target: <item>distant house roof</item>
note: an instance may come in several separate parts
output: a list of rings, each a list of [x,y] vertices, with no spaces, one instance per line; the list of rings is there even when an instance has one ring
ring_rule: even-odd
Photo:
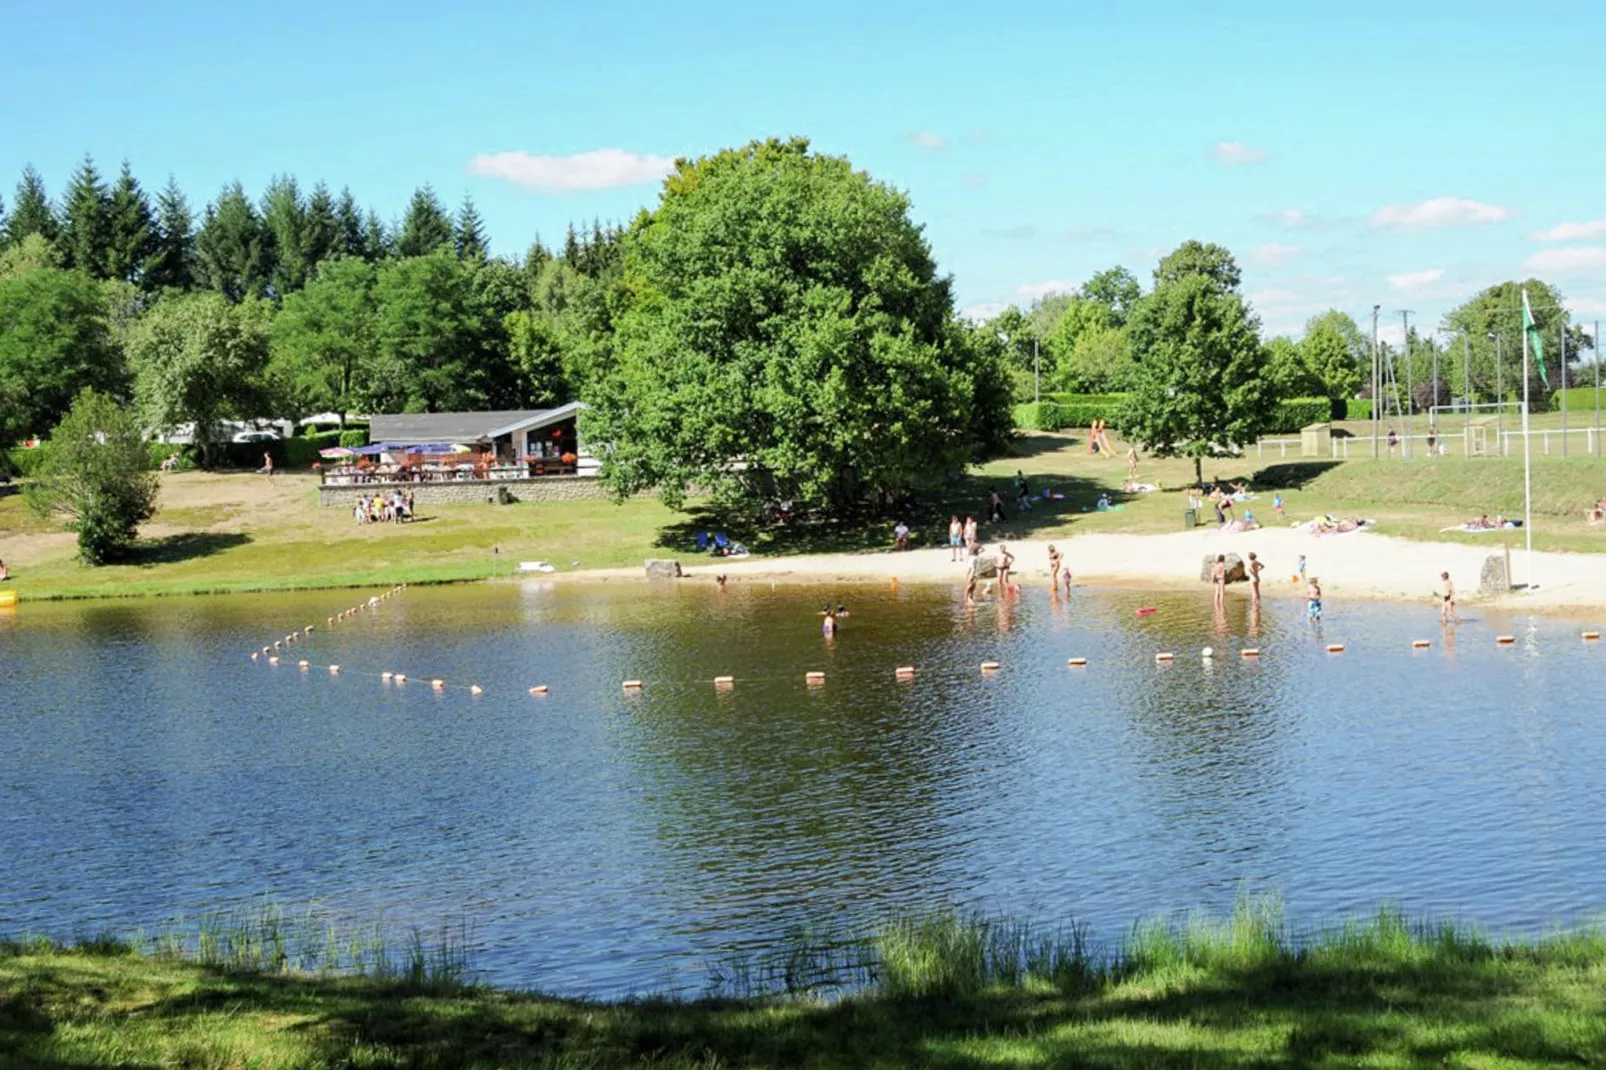
[[[577,412],[582,406],[578,402],[552,409],[418,414],[373,415],[370,422],[370,441],[411,443],[434,442],[473,442],[528,427],[538,427],[561,420]]]

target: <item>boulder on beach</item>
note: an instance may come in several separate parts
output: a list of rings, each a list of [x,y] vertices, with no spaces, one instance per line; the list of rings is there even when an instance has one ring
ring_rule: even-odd
[[[674,559],[646,559],[645,564],[645,571],[648,579],[670,579],[681,578],[683,574],[679,560]]]
[[[1226,553],[1225,557],[1226,583],[1244,582],[1248,579],[1243,559],[1237,553]],[[1200,577],[1201,582],[1212,583],[1212,577],[1217,555],[1213,554],[1206,554],[1203,560]]]

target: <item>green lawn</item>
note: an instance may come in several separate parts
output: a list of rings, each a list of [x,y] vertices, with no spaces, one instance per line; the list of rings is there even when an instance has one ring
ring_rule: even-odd
[[[1413,928],[1391,914],[1333,930],[1296,950],[1275,911],[1249,905],[1229,922],[1139,926],[1114,961],[1089,956],[1075,939],[1042,942],[1011,926],[947,920],[896,926],[880,939],[877,977],[860,994],[837,1000],[790,997],[580,1002],[456,985],[231,970],[168,958],[144,957],[106,945],[79,952],[42,944],[0,945],[0,1064],[35,1067],[317,1068],[322,1067],[512,1067],[811,1068],[1170,1067],[1209,1070],[1249,1067],[1550,1067],[1606,1064],[1606,937],[1591,932],[1503,946],[1453,928]]]

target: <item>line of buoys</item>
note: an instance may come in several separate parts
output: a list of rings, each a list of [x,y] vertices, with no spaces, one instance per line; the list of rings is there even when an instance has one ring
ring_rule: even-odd
[[[1586,641],[1590,641],[1599,640],[1600,636],[1600,632],[1590,631],[1582,632],[1581,638]]]
[[[1159,652],[1155,654],[1155,662],[1161,663],[1174,661],[1174,653],[1170,652]]]
[[[1261,656],[1261,650],[1258,648],[1245,648],[1240,651],[1241,657],[1246,658],[1257,658]]]
[[[983,661],[980,666],[980,670],[984,673],[988,673],[997,672],[1000,668],[1000,663],[993,661]]]
[[[825,673],[822,671],[809,671],[805,673],[805,683],[812,685],[822,685],[825,681]]]
[[[626,680],[622,682],[622,688],[627,691],[640,690],[644,687],[641,680]]]
[[[529,688],[528,693],[533,696],[544,696],[548,693],[549,689],[547,685],[537,685]]]
[[[1337,654],[1345,652],[1345,645],[1341,643],[1330,643],[1326,645],[1326,652],[1330,654]]]
[[[1072,657],[1068,659],[1068,665],[1074,667],[1082,667],[1088,664],[1087,658],[1083,657]]]
[[[1425,649],[1431,647],[1431,640],[1419,639],[1417,640],[1413,640],[1411,645],[1413,649]]]
[[[1515,636],[1506,635],[1496,636],[1496,640],[1497,645],[1511,645],[1515,643]]]

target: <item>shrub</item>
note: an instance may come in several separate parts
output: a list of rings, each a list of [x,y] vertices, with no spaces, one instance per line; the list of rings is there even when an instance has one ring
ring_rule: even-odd
[[[148,454],[148,468],[153,471],[160,470],[162,464],[168,456],[178,452],[180,458],[179,469],[187,469],[193,467],[186,454],[187,447],[176,444],[157,441],[146,442]]]
[[[338,434],[338,445],[349,448],[360,448],[369,444],[369,431],[365,428],[355,429],[350,428]]]
[[[29,488],[31,504],[42,514],[58,516],[77,534],[80,557],[88,564],[99,565],[122,556],[133,543],[138,525],[154,512],[158,483],[147,470],[148,455],[134,419],[112,398],[86,388],[54,431],[47,461],[38,471],[39,482]]]
[[[1373,403],[1371,399],[1352,399],[1338,403],[1344,406],[1342,415],[1336,418],[1360,421],[1369,421],[1372,417]]]
[[[49,442],[42,442],[39,446],[32,448],[17,446],[6,451],[6,463],[11,473],[17,478],[30,478],[35,477],[49,455]]]
[[[1061,408],[1055,403],[1046,400],[1042,402],[1030,402],[1015,405],[1012,410],[1014,426],[1019,429],[1045,431],[1056,431],[1067,425],[1064,421]]]
[[[1597,391],[1593,385],[1588,386],[1570,387],[1565,391],[1557,390],[1551,397],[1551,411],[1561,412],[1563,393],[1567,395],[1567,407],[1569,412],[1593,412],[1596,406]],[[1606,388],[1601,391],[1602,407],[1606,409]]]
[[[1120,411],[1127,394],[1087,394],[1053,393],[1044,395],[1041,402],[1018,405],[1013,409],[1016,427],[1034,430],[1058,430],[1069,427],[1089,427],[1095,419],[1103,419],[1112,430],[1119,426]]]
[[[1332,412],[1332,402],[1326,398],[1307,398],[1286,398],[1277,403],[1266,431],[1270,433],[1283,434],[1296,432],[1311,424],[1330,421]]]

